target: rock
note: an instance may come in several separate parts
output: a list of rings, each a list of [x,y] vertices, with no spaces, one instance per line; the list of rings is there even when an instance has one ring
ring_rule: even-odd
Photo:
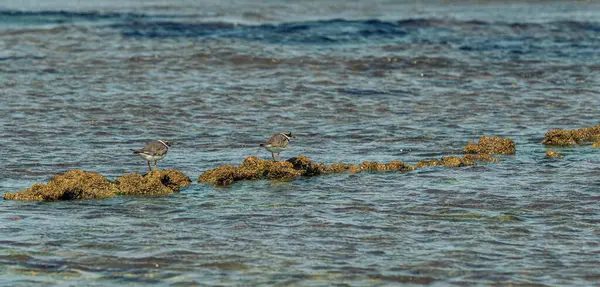
[[[107,198],[113,196],[117,193],[117,187],[98,173],[88,172],[81,170],[71,170],[63,174],[55,176],[51,181],[46,184],[35,184],[28,189],[23,190],[16,193],[8,193],[4,194],[4,199],[9,200],[38,201],[52,201],[65,200],[88,199],[98,199]]]
[[[152,171],[143,176],[139,174],[127,174],[120,177],[113,183],[109,181],[99,174],[80,170],[71,170],[64,174],[55,176],[51,181],[46,184],[35,184],[28,189],[15,193],[6,193],[3,199],[12,200],[37,201],[51,201],[85,199],[101,199],[111,197],[117,195],[164,195],[178,192],[181,188],[191,185],[191,180],[180,171],[174,170]]]
[[[236,179],[236,168],[231,165],[226,165],[210,170],[206,171],[198,178],[198,183],[208,183],[217,186],[228,186],[232,184]]]
[[[464,149],[464,153],[471,154],[501,154],[506,155],[515,154],[515,144],[514,140],[508,138],[492,137],[484,136],[480,138],[478,143],[470,142],[466,145]]]
[[[467,154],[463,156],[463,159],[471,161],[494,162],[499,162],[499,159],[497,158],[492,157],[490,154]]]
[[[414,169],[411,166],[407,165],[402,162],[398,161],[393,161],[386,164],[385,164],[374,162],[362,162],[359,166],[360,171],[372,172],[391,171],[410,171]]]
[[[217,186],[228,186],[237,181],[246,180],[264,179],[289,181],[304,176],[305,177],[347,172],[356,173],[363,171],[408,171],[413,169],[410,166],[398,161],[383,164],[366,162],[359,166],[346,164],[335,163],[329,166],[322,163],[315,163],[305,156],[300,155],[289,159],[283,162],[274,162],[270,160],[261,160],[254,156],[248,157],[237,167],[229,165],[216,168],[205,172],[199,177],[198,182],[211,184]]]
[[[303,170],[298,170],[294,169],[294,165],[291,163],[286,161],[284,162],[278,162],[274,163],[270,170],[268,171],[267,178],[273,180],[279,180],[290,181],[299,177],[303,174]]]
[[[562,157],[564,156],[551,150],[548,150],[546,153],[546,157]]]
[[[191,180],[181,172],[176,170],[154,170],[143,176],[139,174],[126,174],[118,178],[115,182],[117,185],[119,195],[144,195],[151,196],[166,195],[179,192],[180,188],[189,186],[191,184]]]
[[[363,171],[370,172],[385,171],[387,170],[385,164],[381,164],[376,162],[361,162],[359,166],[360,170]]]
[[[472,166],[476,165],[476,163],[465,157],[461,158],[454,156],[450,156],[446,157],[442,157],[440,161],[436,159],[422,161],[416,164],[414,168],[416,169],[431,166],[457,167]]]
[[[547,145],[559,145],[557,146],[574,145],[588,141],[600,141],[600,124],[592,127],[585,127],[580,129],[574,130],[575,129],[570,130],[558,129],[551,130],[546,133],[543,140],[542,139],[542,144]]]

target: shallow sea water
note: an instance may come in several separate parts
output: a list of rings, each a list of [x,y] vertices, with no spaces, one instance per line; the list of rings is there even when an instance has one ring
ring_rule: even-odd
[[[195,181],[203,171],[225,164],[238,164],[247,156],[271,157],[256,145],[278,130],[292,130],[298,136],[283,158],[302,154],[323,163],[400,160],[408,163],[460,153],[466,144],[486,134],[513,138],[517,144],[516,156],[502,156],[500,162],[462,168],[433,167],[407,173],[344,174],[301,179],[293,182],[244,181],[223,189],[197,183],[179,193],[168,197],[118,197],[109,199],[46,203],[0,201],[0,286],[58,285],[63,286],[234,286],[390,286],[405,285],[592,286],[600,282],[600,152],[589,144],[555,149],[566,157],[548,160],[541,142],[545,132],[553,128],[576,128],[598,125],[600,93],[600,4],[590,3],[471,2],[400,4],[389,1],[268,1],[262,4],[249,1],[85,1],[0,1],[0,194],[21,190],[70,169],[94,170],[113,180],[124,173],[145,172],[146,164],[129,151],[159,137],[176,143],[158,167],[180,169]]]

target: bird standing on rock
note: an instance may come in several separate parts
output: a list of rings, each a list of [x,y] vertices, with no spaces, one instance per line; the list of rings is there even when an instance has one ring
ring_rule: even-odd
[[[163,159],[166,155],[171,144],[166,140],[157,140],[150,143],[141,149],[137,150],[133,150],[133,153],[138,155],[143,158],[147,161],[149,170],[152,171],[150,163],[152,161],[154,161],[154,166],[158,171],[157,165],[157,161]]]
[[[290,143],[290,139],[295,138],[295,137],[290,131],[284,131],[274,135],[268,140],[264,143],[259,144],[267,150],[272,153],[273,162],[275,159],[274,154],[277,153],[278,157],[278,161],[280,161],[280,152],[284,150],[288,147]]]

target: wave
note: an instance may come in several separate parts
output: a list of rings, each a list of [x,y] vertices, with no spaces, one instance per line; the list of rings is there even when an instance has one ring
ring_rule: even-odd
[[[525,53],[529,51],[517,47],[523,43],[530,42],[533,47],[541,42],[549,39],[556,42],[578,37],[584,46],[592,46],[600,43],[600,22],[557,21],[544,23],[511,22],[494,22],[479,20],[469,20],[413,18],[394,21],[384,21],[375,19],[357,20],[334,19],[262,24],[243,24],[228,22],[202,22],[190,15],[99,12],[40,11],[36,12],[0,10],[0,23],[57,24],[84,22],[99,22],[101,27],[120,33],[125,38],[228,38],[284,44],[334,44],[345,43],[362,44],[374,41],[381,42],[439,44],[457,45],[462,50],[470,51],[479,50],[513,49],[517,53]]]
[[[120,30],[123,36],[128,37],[159,38],[190,37],[236,38],[240,39],[264,41],[271,41],[279,43],[325,43],[365,41],[374,38],[396,38],[406,36],[407,32],[398,24],[376,20],[358,21],[353,21],[338,19],[332,20],[312,21],[276,24],[250,25],[242,25],[221,22],[211,23],[150,22],[138,22],[112,25],[111,27]]]

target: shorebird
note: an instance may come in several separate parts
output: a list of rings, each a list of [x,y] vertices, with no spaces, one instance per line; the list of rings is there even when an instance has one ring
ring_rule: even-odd
[[[278,161],[280,161],[280,152],[284,150],[288,147],[290,143],[290,139],[295,138],[295,137],[290,131],[284,131],[274,135],[269,139],[265,142],[259,145],[267,150],[272,153],[273,162],[275,159],[274,154],[277,153],[278,157]]]
[[[138,155],[147,161],[149,170],[152,171],[150,163],[152,161],[154,161],[154,166],[158,171],[157,165],[157,161],[165,157],[167,153],[170,146],[169,142],[165,140],[157,140],[150,143],[141,149],[137,150],[133,150],[133,153]]]

